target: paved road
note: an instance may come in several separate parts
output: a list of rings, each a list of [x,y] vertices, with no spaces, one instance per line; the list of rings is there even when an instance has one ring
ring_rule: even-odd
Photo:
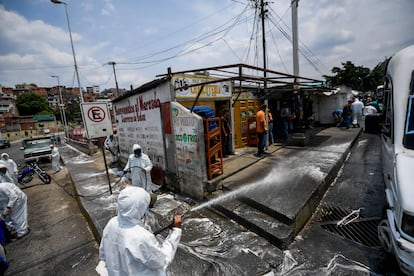
[[[328,190],[312,220],[306,226],[298,236],[295,243],[285,253],[284,265],[280,267],[281,275],[400,275],[395,259],[384,251],[376,237],[376,227],[382,215],[382,210],[386,203],[382,178],[382,172],[380,156],[380,140],[377,135],[362,133],[333,184]],[[347,226],[336,227],[336,223],[342,219],[351,212],[360,209],[360,218],[357,223],[351,223]],[[356,233],[361,233],[362,240],[357,241],[353,235],[345,236],[350,233]]]
[[[56,174],[52,174],[52,183],[44,186],[36,176],[24,191],[28,197],[29,226],[31,230],[30,235],[4,246],[11,265],[5,275],[97,275],[94,270],[98,260],[98,246],[91,232],[85,219],[78,208],[76,201],[71,195],[73,193],[66,169]],[[45,164],[45,168],[50,168],[50,164]]]

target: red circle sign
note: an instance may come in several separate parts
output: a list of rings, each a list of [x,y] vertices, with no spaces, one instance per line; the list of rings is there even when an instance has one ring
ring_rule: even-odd
[[[98,106],[93,106],[89,108],[87,112],[88,118],[93,122],[97,123],[101,122],[105,119],[106,115],[105,110]]]

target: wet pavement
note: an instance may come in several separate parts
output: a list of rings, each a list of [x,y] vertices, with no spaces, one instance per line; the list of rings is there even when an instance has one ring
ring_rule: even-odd
[[[168,269],[169,275],[248,275],[277,274],[281,267],[286,265],[286,250],[312,215],[329,186],[337,175],[353,144],[361,133],[361,129],[341,129],[335,128],[317,129],[311,131],[309,146],[290,146],[279,142],[268,147],[269,154],[264,157],[256,157],[256,148],[246,148],[224,159],[224,174],[211,181],[211,184],[217,186],[217,191],[206,195],[206,202],[197,202],[184,196],[171,193],[164,193],[159,196],[146,221],[147,225],[154,231],[168,225],[175,213],[184,214],[183,235],[176,257]],[[120,176],[122,172],[115,168],[109,170],[109,182],[101,152],[91,156],[86,155],[69,146],[60,147],[62,159],[72,177],[78,197],[79,204],[90,224],[95,237],[98,241],[105,225],[116,212],[116,200],[120,190],[127,184]],[[112,194],[108,191],[111,182]],[[167,235],[165,230],[159,237]]]

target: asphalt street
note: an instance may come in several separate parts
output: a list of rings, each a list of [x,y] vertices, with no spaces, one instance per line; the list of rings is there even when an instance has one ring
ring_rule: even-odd
[[[382,215],[383,209],[386,203],[382,175],[380,155],[380,139],[378,135],[362,133],[358,138],[339,174],[326,193],[313,217],[299,234],[294,242],[285,254],[285,266],[281,266],[281,275],[400,275],[395,258],[384,251],[376,237],[376,226]],[[355,221],[346,225],[347,219],[340,226],[336,224],[353,211],[360,216],[350,216],[350,219],[357,217]],[[348,234],[349,228],[361,236],[356,237]]]
[[[94,238],[87,222],[81,212],[73,195],[71,180],[65,167],[58,174],[53,174],[50,163],[41,165],[52,177],[52,183],[44,185],[37,176],[23,189],[28,198],[28,208],[29,224],[31,231],[26,237],[10,243],[5,246],[6,252],[10,265],[5,275],[96,275],[95,268],[98,261],[98,244]],[[22,153],[15,149],[21,145],[17,144],[8,149],[10,156],[15,156],[16,162],[22,163]]]

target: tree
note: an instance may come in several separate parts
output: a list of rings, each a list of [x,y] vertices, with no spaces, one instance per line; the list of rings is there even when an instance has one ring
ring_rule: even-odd
[[[336,86],[345,85],[350,87],[355,90],[364,91],[362,92],[370,91],[374,91],[378,85],[382,83],[383,77],[383,73],[379,70],[378,66],[372,71],[368,68],[361,66],[356,66],[350,61],[346,61],[348,62],[342,63],[342,68],[337,67],[333,67],[331,71],[336,75],[330,76],[324,75],[324,77],[328,83],[332,86]]]
[[[21,94],[17,96],[16,102],[16,106],[21,116],[26,116],[35,115],[40,113],[45,114],[45,113],[49,114],[53,113],[53,111],[49,106],[48,102],[42,97],[38,95],[30,93],[24,93],[26,94]]]

